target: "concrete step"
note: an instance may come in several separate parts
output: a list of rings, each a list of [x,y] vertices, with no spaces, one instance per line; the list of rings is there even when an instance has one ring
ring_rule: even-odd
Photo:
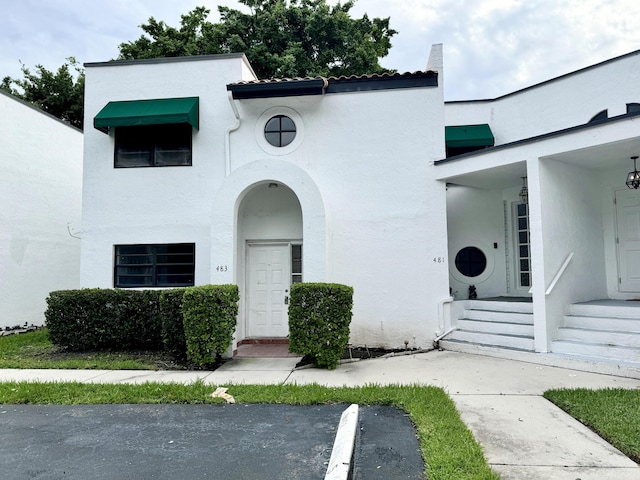
[[[527,336],[499,334],[473,331],[459,330],[455,330],[446,337],[447,341],[457,341],[480,345],[508,348],[530,351],[534,351],[534,341],[532,337]]]
[[[575,357],[589,359],[599,359],[609,361],[614,360],[631,364],[636,364],[640,366],[640,348],[605,344],[601,343],[592,343],[580,341],[580,342],[569,340],[552,340],[551,351],[554,353],[568,355]]]
[[[533,325],[533,315],[530,313],[525,313],[511,312],[488,310],[464,309],[464,319],[492,322],[500,322],[517,323],[525,325]]]
[[[490,321],[481,321],[465,318],[458,320],[457,325],[458,329],[468,331],[523,336],[533,337],[534,332],[532,324],[525,324],[514,322],[499,322],[493,319]]]
[[[598,329],[592,329],[568,327],[563,327],[558,330],[558,336],[557,340],[565,340],[577,342],[584,342],[592,344],[602,344],[616,346],[632,347],[640,349],[640,333],[636,332],[606,330]]]
[[[514,302],[502,301],[480,300],[467,300],[466,302],[465,309],[470,310],[481,310],[499,312],[527,313],[532,314],[533,312],[533,304],[530,302]]]
[[[569,315],[574,316],[601,317],[604,318],[624,318],[636,320],[640,320],[640,302],[611,301],[600,304],[597,301],[584,303],[572,304],[569,307]]]
[[[608,330],[640,333],[640,319],[615,317],[609,318],[595,316],[573,315],[566,315],[564,318],[564,326],[566,327],[592,329],[595,330]]]

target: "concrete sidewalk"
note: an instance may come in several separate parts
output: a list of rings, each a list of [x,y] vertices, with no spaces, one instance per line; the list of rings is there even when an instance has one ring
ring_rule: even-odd
[[[0,370],[0,381],[77,381],[85,383],[127,383],[166,382],[191,383],[199,379],[208,384],[221,386],[242,383],[260,384],[313,383],[329,386],[356,386],[370,384],[422,384],[442,387],[452,397],[462,417],[484,449],[485,455],[492,468],[504,479],[525,479],[589,480],[594,479],[637,480],[640,476],[640,467],[578,422],[542,398],[542,393],[549,388],[617,388],[640,389],[640,380],[585,372],[477,355],[443,351],[435,351],[427,353],[376,359],[344,364],[332,371],[311,368],[295,370],[296,358],[247,358],[231,360],[214,372],[135,371],[5,370]]]

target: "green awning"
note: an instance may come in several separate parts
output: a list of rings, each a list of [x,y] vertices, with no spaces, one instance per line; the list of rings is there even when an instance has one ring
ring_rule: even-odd
[[[452,148],[465,147],[485,147],[494,145],[494,137],[488,124],[480,124],[476,125],[445,126],[445,137],[446,147]]]
[[[195,129],[199,129],[199,97],[187,97],[185,98],[176,98],[145,100],[109,102],[94,118],[94,128],[107,134],[109,127],[186,123],[191,124]]]

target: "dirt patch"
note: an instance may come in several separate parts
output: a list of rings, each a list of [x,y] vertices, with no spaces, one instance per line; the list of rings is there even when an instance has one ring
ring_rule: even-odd
[[[357,347],[345,348],[341,356],[340,361],[344,363],[351,361],[356,361],[382,357],[388,355],[405,354],[417,351],[417,349],[394,349],[374,348],[363,346],[365,347]],[[296,365],[296,368],[314,364],[313,358],[306,354]]]

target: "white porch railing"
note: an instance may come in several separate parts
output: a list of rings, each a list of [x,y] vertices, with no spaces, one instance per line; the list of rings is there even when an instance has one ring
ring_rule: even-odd
[[[574,252],[569,253],[564,262],[556,274],[549,286],[545,292],[545,295],[549,295],[552,291],[569,264],[574,255]]]

